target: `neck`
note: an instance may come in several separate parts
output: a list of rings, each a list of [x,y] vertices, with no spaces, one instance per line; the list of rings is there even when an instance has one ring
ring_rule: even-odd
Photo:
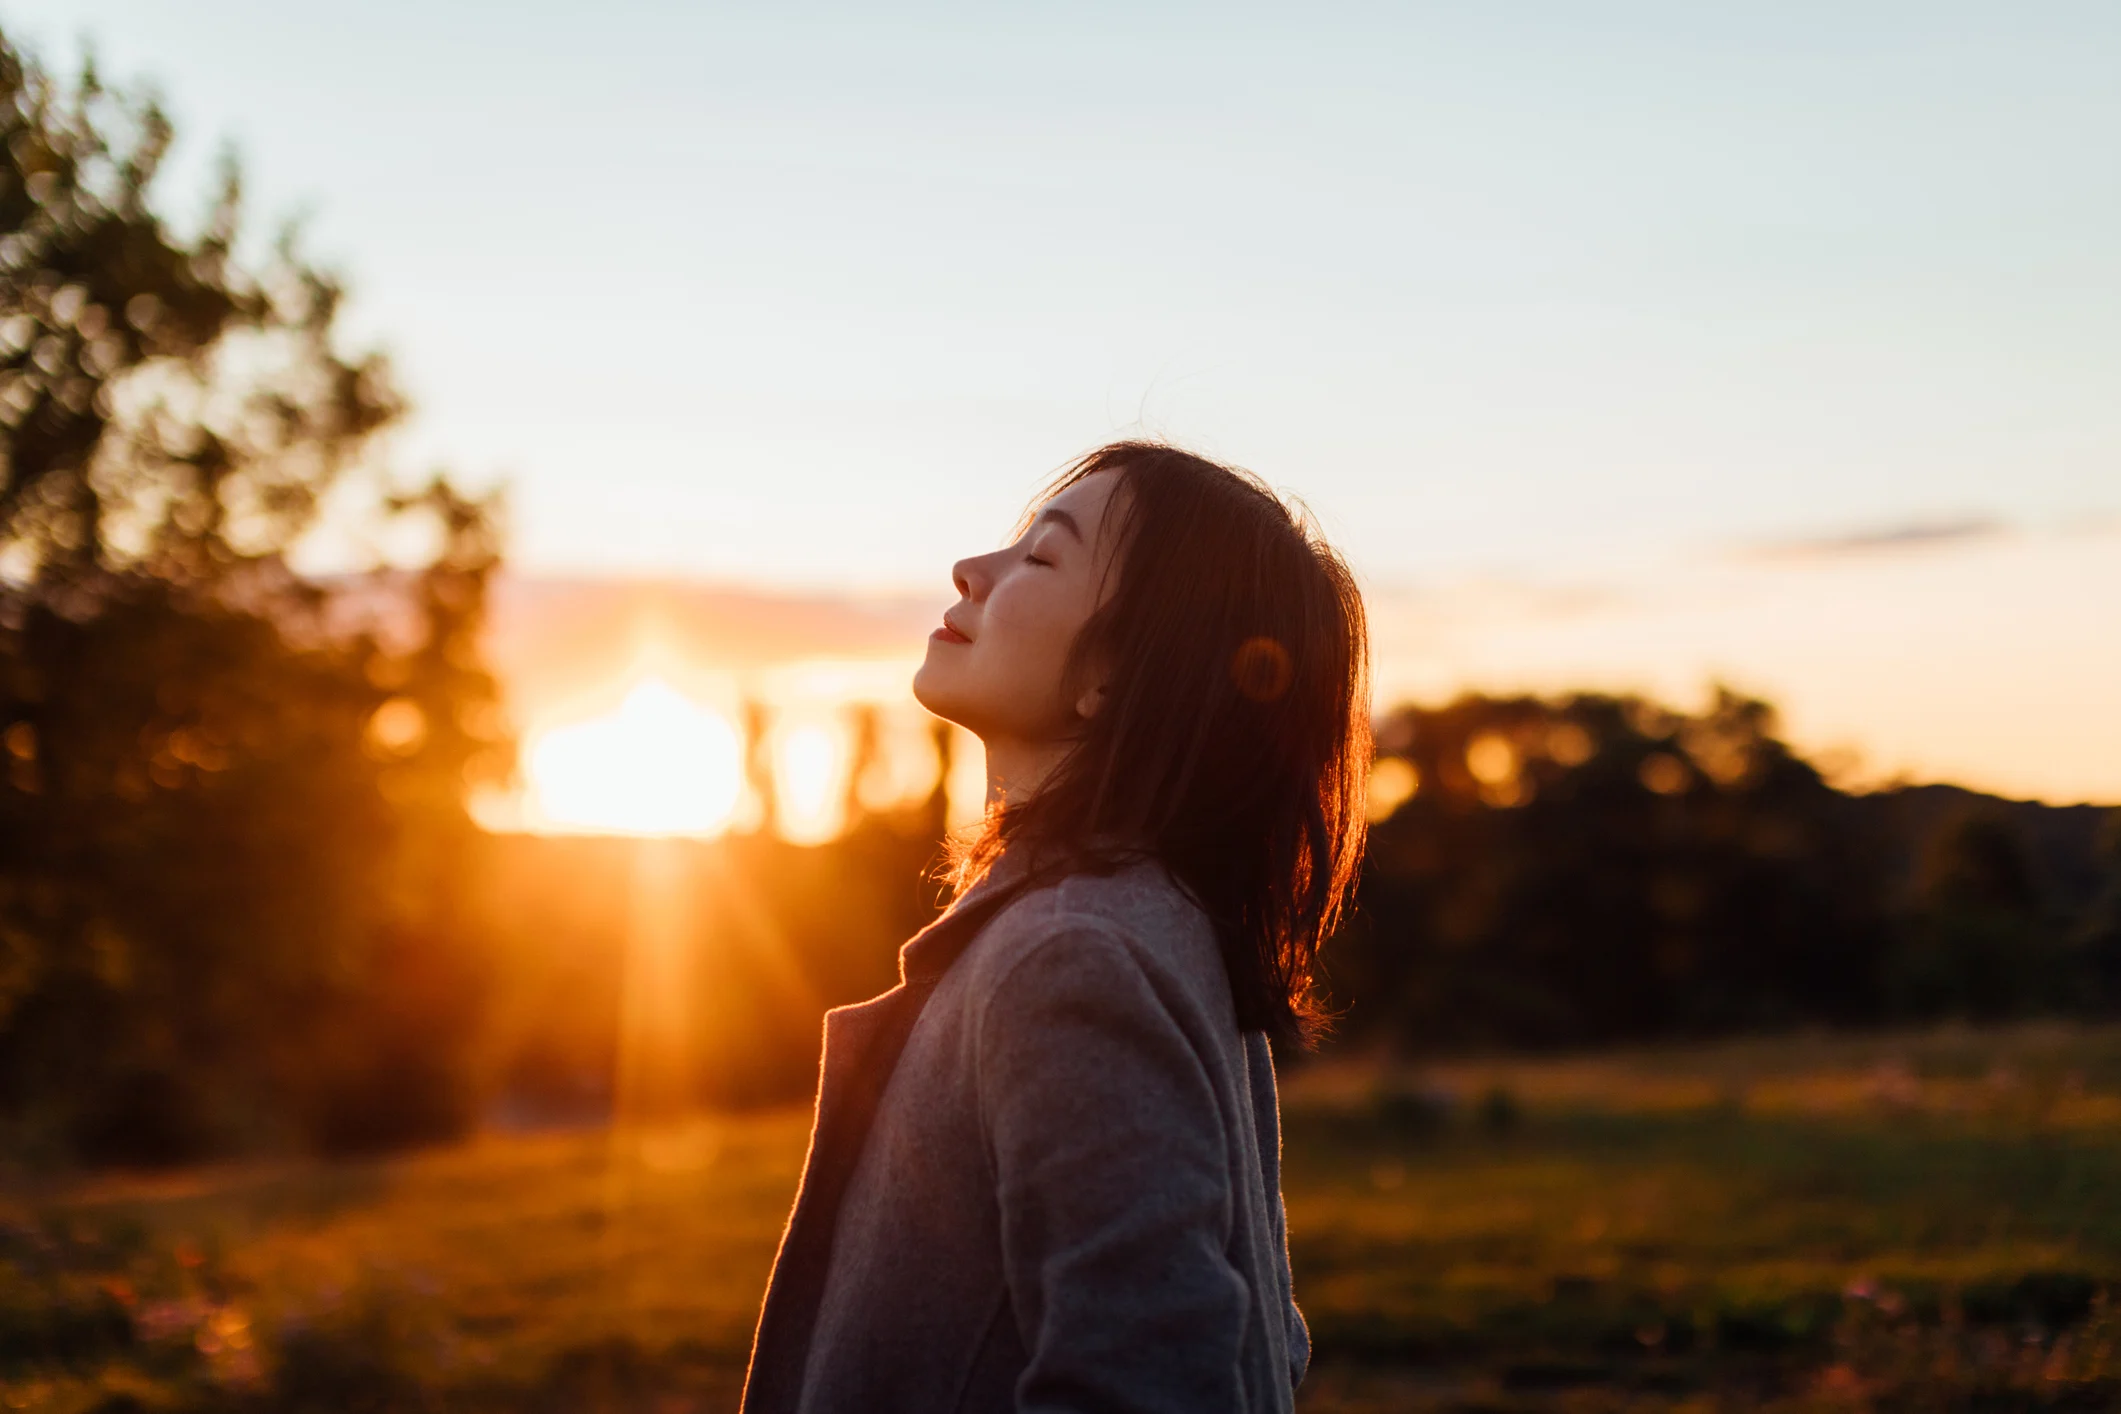
[[[1031,743],[991,740],[985,742],[986,801],[989,808],[1019,804],[1034,795],[1066,755],[1067,743]]]

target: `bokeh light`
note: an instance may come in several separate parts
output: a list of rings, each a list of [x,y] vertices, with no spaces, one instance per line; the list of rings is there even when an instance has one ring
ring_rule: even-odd
[[[1369,781],[1367,801],[1367,817],[1373,823],[1386,819],[1417,792],[1419,784],[1418,770],[1412,763],[1399,756],[1380,757],[1374,764]]]

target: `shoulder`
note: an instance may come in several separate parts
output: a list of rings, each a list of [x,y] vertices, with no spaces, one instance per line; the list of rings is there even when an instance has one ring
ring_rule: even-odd
[[[1218,1013],[1230,1010],[1228,982],[1213,926],[1194,899],[1156,862],[1142,862],[1108,874],[1072,874],[1022,893],[988,922],[966,960],[976,992],[991,998],[1031,985],[1043,990],[1076,982],[1085,987],[1111,986],[1115,972],[1137,976],[1169,1006]]]

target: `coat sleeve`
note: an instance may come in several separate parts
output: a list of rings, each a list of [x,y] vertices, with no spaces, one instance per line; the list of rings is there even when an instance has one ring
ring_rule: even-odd
[[[1099,922],[1059,926],[1017,961],[991,992],[980,1027],[979,1097],[996,1175],[1006,1280],[1029,1361],[1017,1388],[1017,1409],[1048,1414],[1087,1411],[1231,1411],[1246,1405],[1239,1363],[1249,1303],[1245,1282],[1225,1254],[1234,1214],[1224,1123],[1203,1061],[1127,943]]]

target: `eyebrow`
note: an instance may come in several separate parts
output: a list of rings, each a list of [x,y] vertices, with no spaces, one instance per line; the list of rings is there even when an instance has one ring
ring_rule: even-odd
[[[1034,520],[1034,526],[1040,522],[1050,521],[1064,527],[1080,542],[1087,543],[1077,519],[1069,512],[1061,508],[1048,507],[1040,512]]]

